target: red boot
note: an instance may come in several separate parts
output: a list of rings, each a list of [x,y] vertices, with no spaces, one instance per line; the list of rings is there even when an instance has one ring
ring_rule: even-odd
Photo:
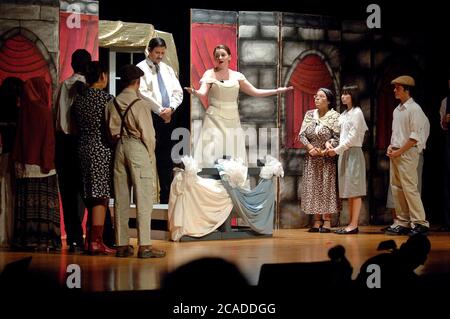
[[[102,236],[103,232],[103,226],[96,225],[92,225],[94,226],[91,226],[90,239],[88,252],[92,255],[103,254],[101,255],[115,254],[117,250],[107,247],[103,242]]]

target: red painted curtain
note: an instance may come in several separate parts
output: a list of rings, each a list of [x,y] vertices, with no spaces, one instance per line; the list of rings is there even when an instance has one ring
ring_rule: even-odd
[[[192,23],[191,28],[191,83],[197,90],[199,87],[199,81],[206,70],[214,67],[214,62],[213,51],[216,46],[220,44],[226,44],[230,49],[232,57],[230,64],[230,68],[237,71],[237,63],[238,59],[237,50],[237,26],[235,25]],[[207,104],[207,99],[202,99],[202,103],[206,108]]]
[[[47,63],[38,49],[33,43],[22,35],[19,34],[6,40],[0,50],[0,82],[1,84],[6,77],[16,77],[22,79],[23,81],[35,77],[43,77],[51,89],[51,87],[52,80]],[[49,96],[51,102],[51,90],[49,90]]]
[[[71,57],[73,52],[78,49],[85,49],[90,52],[93,60],[98,60],[98,27],[99,19],[97,15],[79,14],[71,12],[60,12],[59,38],[60,56],[59,62],[60,64],[59,81],[62,82],[73,74],[73,70],[71,64]],[[63,215],[61,212],[61,234],[63,238],[65,235],[65,231],[64,226]],[[77,14],[76,18],[80,21],[79,27],[74,26],[74,14]],[[83,228],[85,233],[86,213],[83,222]]]
[[[78,14],[80,21],[79,27],[73,25],[73,15],[76,13],[70,12],[60,12],[60,24],[59,28],[60,34],[60,70],[59,77],[60,83],[72,75],[73,71],[71,67],[71,56],[74,51],[78,49],[85,49],[92,54],[92,60],[98,60],[98,23],[99,19],[97,15]]]
[[[46,61],[44,60],[42,55],[35,45],[30,40],[19,34],[8,39],[0,49],[0,83],[7,77],[11,76],[20,78],[25,81],[26,80],[33,77],[44,77],[47,82],[51,84],[51,78]]]
[[[323,60],[318,55],[310,54],[305,57],[299,62],[288,83],[294,87],[294,92],[286,95],[286,148],[301,148],[302,146],[297,137],[300,130],[304,115],[307,110],[315,108],[313,95],[322,87],[332,89],[333,80]]]

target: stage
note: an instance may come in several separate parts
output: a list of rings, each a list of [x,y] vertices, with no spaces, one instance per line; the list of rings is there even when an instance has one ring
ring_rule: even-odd
[[[68,265],[73,264],[79,265],[81,273],[81,291],[90,292],[143,290],[154,290],[160,287],[161,278],[167,273],[188,262],[203,257],[219,257],[236,264],[251,285],[257,285],[261,266],[267,263],[282,263],[322,261],[329,260],[327,254],[329,249],[336,245],[343,245],[346,250],[346,256],[353,267],[353,279],[358,274],[360,267],[368,258],[378,254],[377,247],[381,241],[392,239],[396,242],[398,247],[407,240],[408,236],[392,236],[384,235],[380,230],[383,226],[360,227],[360,233],[356,235],[344,235],[316,233],[308,233],[306,229],[291,229],[275,230],[273,237],[250,239],[207,241],[177,242],[156,240],[152,242],[156,247],[167,251],[167,257],[159,259],[139,259],[135,256],[127,258],[119,258],[107,256],[94,256],[69,254],[65,248],[61,253],[45,252],[28,253],[22,252],[0,251],[0,268],[2,272],[6,264],[32,255],[30,270],[45,274],[62,285],[66,285],[66,278],[72,273],[67,271]],[[425,264],[415,271],[419,274],[438,274],[450,272],[450,233],[431,232],[429,236],[431,243],[431,251]],[[135,239],[131,244],[136,245]]]

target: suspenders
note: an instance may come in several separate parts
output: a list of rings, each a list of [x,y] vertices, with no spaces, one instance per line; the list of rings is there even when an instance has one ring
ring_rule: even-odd
[[[126,109],[124,113],[122,114],[119,106],[117,103],[116,99],[114,97],[113,103],[121,119],[121,127],[119,139],[122,138],[124,129],[126,130],[128,135],[131,135],[128,129],[125,124],[125,118],[128,112],[134,104],[140,100],[139,98],[138,98],[133,101],[129,105]]]

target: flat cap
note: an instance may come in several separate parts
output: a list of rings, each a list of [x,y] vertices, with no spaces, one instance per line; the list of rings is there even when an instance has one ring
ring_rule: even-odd
[[[415,80],[411,76],[405,75],[401,75],[403,76],[400,76],[391,81],[391,84],[395,84],[404,85],[412,87],[415,86]]]
[[[119,71],[119,75],[122,82],[127,83],[128,83],[139,78],[144,75],[144,73],[141,69],[136,66],[131,64],[127,64],[122,67]]]

